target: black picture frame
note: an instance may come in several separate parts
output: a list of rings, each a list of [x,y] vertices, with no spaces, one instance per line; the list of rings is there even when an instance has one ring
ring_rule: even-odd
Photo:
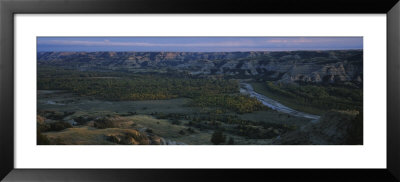
[[[171,0],[167,1],[159,0],[80,0],[0,0],[0,93],[0,179],[7,181],[215,181],[231,179],[249,181],[362,181],[400,181],[400,125],[399,121],[400,115],[399,109],[400,99],[399,95],[400,87],[400,40],[399,31],[400,3],[396,0],[377,1],[343,0],[305,0],[301,1],[287,0],[221,0],[217,1],[207,0]],[[14,51],[14,14],[20,13],[84,13],[202,13],[315,13],[317,17],[319,13],[381,13],[387,15],[387,169],[229,169],[98,169],[14,169]]]

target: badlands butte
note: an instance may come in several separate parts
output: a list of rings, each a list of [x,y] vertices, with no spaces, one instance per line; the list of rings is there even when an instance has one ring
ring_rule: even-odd
[[[170,68],[179,71],[187,71],[191,74],[196,75],[200,74],[213,75],[223,75],[235,78],[254,78],[286,82],[294,82],[298,81],[318,83],[351,82],[358,83],[362,83],[363,65],[363,50],[339,50],[337,51],[298,51],[276,52],[39,52],[37,57],[38,61],[38,65],[47,65],[60,66],[74,68],[81,70],[115,70],[134,71],[140,68]]]
[[[168,145],[210,145],[214,144],[241,145],[363,145],[363,50],[309,50],[311,51],[215,52],[37,52],[38,79],[37,144],[100,145],[132,145],[137,144]]]

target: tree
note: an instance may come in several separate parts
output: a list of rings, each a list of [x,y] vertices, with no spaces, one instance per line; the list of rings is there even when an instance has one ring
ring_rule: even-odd
[[[234,139],[231,137],[230,136],[228,143],[228,145],[234,145]]]
[[[363,112],[359,110],[359,114],[351,121],[351,124],[349,128],[348,129],[348,135],[345,144],[350,145],[362,145],[363,143]]]
[[[218,145],[225,142],[226,138],[226,137],[223,133],[222,131],[214,131],[213,135],[212,133],[211,141],[214,145]]]
[[[50,142],[46,135],[41,134],[41,133],[38,129],[37,132],[37,145],[49,145],[50,143]]]

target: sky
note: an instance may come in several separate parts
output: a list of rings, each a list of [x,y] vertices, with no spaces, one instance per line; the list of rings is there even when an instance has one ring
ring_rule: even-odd
[[[37,52],[50,51],[75,51],[84,52],[107,51],[131,51],[154,52],[158,51],[169,52],[224,52],[247,51],[281,51],[304,50],[333,50],[356,49],[363,49],[363,37],[37,37]]]

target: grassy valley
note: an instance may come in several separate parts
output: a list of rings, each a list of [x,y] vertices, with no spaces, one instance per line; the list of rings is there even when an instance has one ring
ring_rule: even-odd
[[[141,53],[42,53],[38,55],[37,102],[37,143],[45,145],[174,145],[210,145],[214,144],[231,145],[282,144],[361,144],[359,119],[362,114],[362,79],[360,82],[359,51],[336,51],[317,53],[309,52],[292,52],[270,53],[266,52],[244,53],[176,53],[172,54],[158,53],[149,54]],[[248,94],[241,93],[240,83],[250,83],[256,92],[299,112],[310,113],[322,118],[316,120],[273,109],[258,98]],[[330,126],[329,132],[343,126],[344,130],[337,130],[339,138],[329,141],[327,136],[313,130],[328,131],[324,126]],[[280,66],[275,64],[282,60]]]

